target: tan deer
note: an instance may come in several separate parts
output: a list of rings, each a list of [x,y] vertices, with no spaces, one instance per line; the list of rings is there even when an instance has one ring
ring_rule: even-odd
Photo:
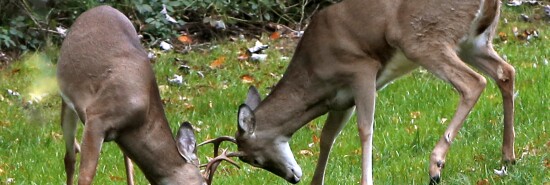
[[[146,52],[141,45],[133,25],[121,12],[108,6],[100,6],[87,11],[77,18],[62,46],[57,69],[57,76],[62,98],[62,124],[64,139],[66,143],[65,166],[67,177],[67,184],[72,184],[75,170],[76,153],[80,150],[75,138],[78,119],[84,123],[82,144],[80,148],[81,156],[78,179],[78,184],[91,184],[94,176],[103,142],[115,141],[126,155],[136,163],[151,184],[194,184],[201,185],[211,181],[215,168],[207,168],[205,174],[208,179],[204,179],[198,168],[198,159],[196,153],[196,140],[191,125],[185,122],[180,126],[176,139],[174,139],[165,115],[154,73]],[[218,162],[226,158],[222,155],[211,161],[208,166],[217,166]],[[131,167],[127,166],[129,183],[132,183]],[[131,164],[129,160],[125,160],[127,165]]]
[[[418,0],[414,1],[396,0],[381,1],[377,0],[345,0],[320,11],[315,15],[305,32],[284,75],[263,102],[255,89],[251,88],[246,102],[239,108],[236,140],[241,160],[254,166],[265,169],[293,183],[299,182],[303,173],[295,160],[288,143],[293,133],[315,118],[327,113],[329,114],[321,134],[320,153],[312,184],[323,184],[326,165],[333,142],[356,108],[357,119],[362,150],[362,175],[361,184],[373,184],[372,169],[372,154],[373,128],[376,92],[392,81],[420,66],[453,86],[461,97],[456,112],[447,129],[431,154],[429,171],[431,183],[438,183],[448,149],[472,108],[476,103],[486,84],[485,78],[470,68],[468,64],[478,69],[494,79],[502,94],[504,111],[504,132],[502,152],[504,165],[515,162],[514,145],[514,68],[503,60],[494,50],[491,42],[499,19],[500,2],[496,0]]]

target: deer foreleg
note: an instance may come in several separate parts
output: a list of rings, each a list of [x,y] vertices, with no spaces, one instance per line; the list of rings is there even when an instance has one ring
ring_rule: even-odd
[[[324,126],[321,134],[320,147],[320,153],[318,161],[313,178],[311,184],[314,185],[319,185],[324,184],[324,179],[325,171],[331,149],[336,138],[339,134],[344,126],[349,120],[351,116],[355,109],[355,106],[349,109],[344,111],[332,111],[328,113],[328,116]]]
[[[134,172],[133,168],[133,164],[131,160],[128,156],[124,154],[124,159],[126,171],[127,183],[129,185],[134,185],[134,180],[133,176]]]
[[[377,68],[372,68],[369,66],[360,76],[354,83],[352,88],[354,92],[355,101],[357,112],[357,122],[362,148],[362,174],[361,185],[373,185],[372,166],[372,143],[374,130],[373,130],[375,106],[376,90],[376,74]]]

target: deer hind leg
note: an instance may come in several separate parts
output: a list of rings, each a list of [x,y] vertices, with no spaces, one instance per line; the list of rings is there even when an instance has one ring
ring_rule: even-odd
[[[320,147],[320,153],[318,161],[313,178],[311,184],[314,185],[319,185],[324,184],[324,176],[327,163],[331,149],[336,138],[339,134],[344,126],[349,120],[351,116],[355,109],[355,106],[347,110],[341,111],[330,111],[329,113],[321,134]]]
[[[506,165],[510,163],[515,164],[514,141],[515,137],[514,126],[514,87],[515,69],[509,64],[504,61],[494,50],[490,44],[480,46],[472,51],[472,56],[468,58],[464,61],[479,69],[483,72],[491,77],[496,83],[499,88],[503,98],[504,126],[503,138],[502,155],[503,153],[502,159],[504,164]]]
[[[453,85],[460,96],[460,100],[456,111],[449,125],[444,134],[436,145],[431,155],[430,162],[430,184],[439,183],[441,170],[444,166],[446,154],[453,140],[456,136],[464,121],[475,104],[486,85],[486,81],[484,77],[474,71],[461,61],[451,46],[444,44],[437,44],[431,43],[430,47],[423,47],[419,46],[414,49],[414,53],[408,53],[407,56],[413,56],[413,60],[432,73]],[[426,50],[419,49],[417,48],[425,48]]]
[[[105,123],[105,120],[103,120],[98,116],[87,116],[87,120],[85,121],[85,125],[84,130],[81,148],[81,159],[79,171],[78,185],[86,185],[91,184],[96,172],[97,166],[102,145],[104,141],[105,135],[105,131],[103,127]]]
[[[63,137],[65,142],[65,146],[66,150],[64,160],[65,169],[67,177],[66,182],[67,185],[72,185],[74,181],[75,164],[76,160],[76,154],[80,149],[75,137],[76,137],[77,124],[78,120],[78,116],[75,111],[68,106],[65,101],[62,101],[61,120],[61,124],[63,131]]]

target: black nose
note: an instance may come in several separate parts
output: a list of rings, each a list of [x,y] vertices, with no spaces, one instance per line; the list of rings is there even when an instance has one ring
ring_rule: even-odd
[[[300,180],[300,178],[295,175],[292,176],[292,177],[286,180],[290,183],[295,184],[299,182]],[[291,169],[292,173],[292,174],[296,174],[295,173],[294,169]]]
[[[288,182],[294,184],[296,184],[301,180],[297,177],[295,176],[289,179],[287,179]]]

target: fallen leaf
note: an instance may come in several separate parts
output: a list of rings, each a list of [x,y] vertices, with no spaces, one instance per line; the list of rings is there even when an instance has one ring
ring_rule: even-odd
[[[220,67],[224,64],[225,60],[225,56],[222,56],[218,58],[211,63],[210,66],[211,69],[215,69]]]
[[[20,69],[18,68],[14,69],[13,69],[10,74],[11,75],[12,75],[16,74],[20,72]]]
[[[546,159],[544,161],[544,166],[549,169],[550,169],[550,160]]]
[[[487,180],[489,179],[484,179],[477,181],[477,183],[475,184],[480,185],[490,185],[489,181]]]
[[[316,135],[313,135],[313,143],[319,143],[320,142],[320,138]]]
[[[309,150],[300,150],[299,154],[307,156],[313,156],[313,152],[312,152]]]
[[[440,121],[441,124],[445,124],[447,122],[448,118],[441,118]]]
[[[188,110],[190,110],[194,108],[194,105],[190,103],[186,103],[188,102],[184,103],[184,107]]]
[[[282,34],[278,31],[273,32],[270,36],[270,39],[275,40],[279,39],[281,35]]]
[[[415,112],[411,112],[410,115],[412,119],[415,119],[420,117],[421,113],[418,111],[413,111]]]
[[[417,125],[411,125],[413,126],[409,126],[405,128],[406,132],[410,134],[411,134],[416,131],[418,130],[418,129]]]
[[[254,78],[252,76],[248,75],[244,75],[240,77],[242,78],[241,79],[243,83],[249,84],[254,82]]]
[[[61,140],[62,139],[62,135],[59,133],[55,132],[51,132],[52,139],[53,138],[56,140]]]
[[[250,56],[250,52],[246,49],[241,49],[240,53],[237,59],[241,61],[248,60]]]
[[[485,156],[482,154],[476,154],[478,155],[474,155],[474,161],[478,162],[483,161],[485,160]]]
[[[193,42],[192,41],[191,37],[190,37],[187,35],[182,35],[178,37],[178,40],[183,43],[185,44],[189,44]]]
[[[499,32],[498,35],[501,41],[506,42],[508,39],[508,37],[506,33],[504,32]]]
[[[11,125],[11,122],[7,121],[0,121],[0,127],[7,127]]]
[[[125,178],[117,176],[115,176],[111,175],[110,178],[111,181],[125,181]]]
[[[158,88],[161,94],[168,92],[170,92],[170,89],[168,85],[159,85]]]

